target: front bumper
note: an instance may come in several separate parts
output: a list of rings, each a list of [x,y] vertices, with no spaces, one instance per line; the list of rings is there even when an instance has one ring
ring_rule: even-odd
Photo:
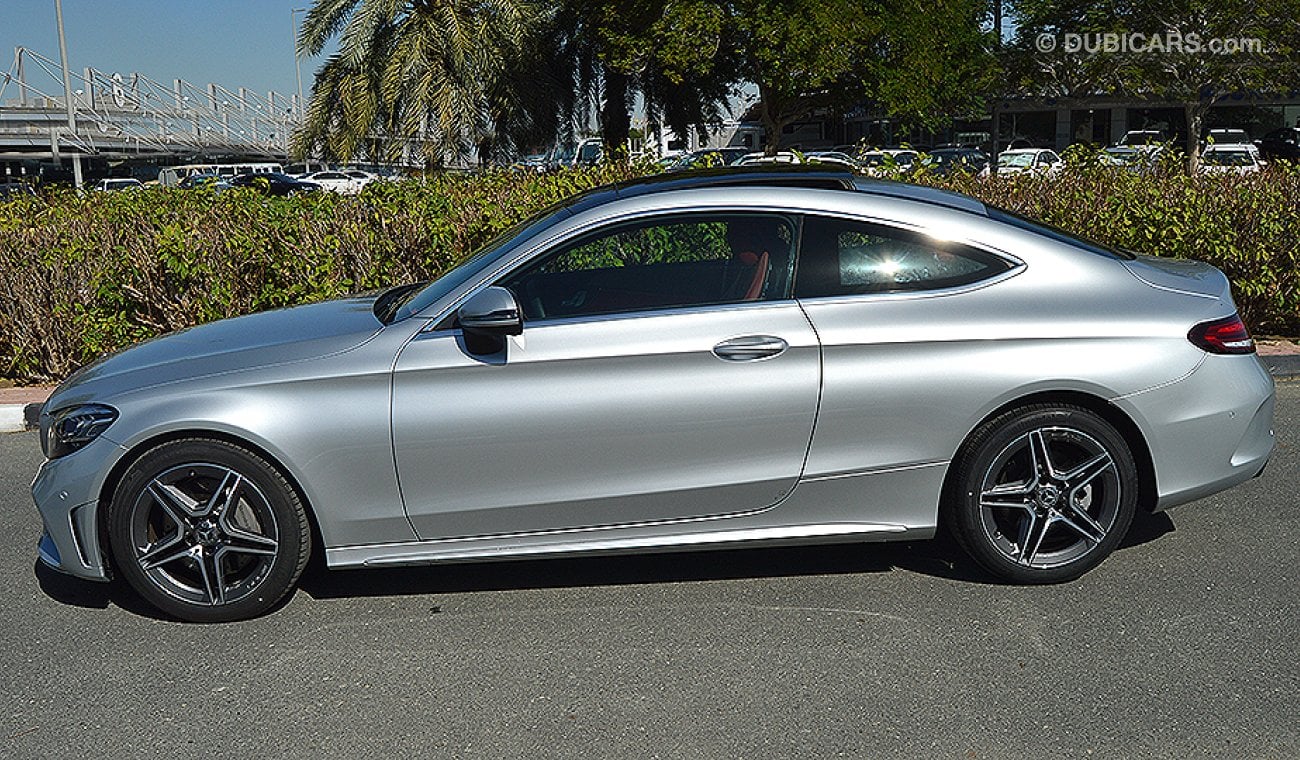
[[[78,451],[55,460],[46,460],[41,466],[32,484],[32,496],[45,527],[37,549],[40,559],[52,568],[83,579],[105,581],[109,579],[108,567],[103,556],[99,533],[99,496],[105,477],[124,449],[102,436]]]

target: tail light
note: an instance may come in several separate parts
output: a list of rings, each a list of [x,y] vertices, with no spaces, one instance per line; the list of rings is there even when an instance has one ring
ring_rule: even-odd
[[[1210,353],[1219,354],[1248,354],[1256,352],[1255,344],[1249,333],[1245,324],[1236,313],[1229,317],[1195,325],[1188,333],[1188,338],[1193,344]]]

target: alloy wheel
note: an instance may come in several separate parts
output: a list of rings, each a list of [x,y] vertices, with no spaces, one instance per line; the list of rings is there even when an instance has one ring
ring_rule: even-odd
[[[1075,562],[1097,549],[1117,523],[1123,497],[1120,474],[1113,454],[1096,438],[1081,430],[1064,426],[1043,426],[1028,431],[1013,440],[995,456],[983,475],[979,491],[979,522],[989,543],[1005,558],[1024,568],[1049,569]]]
[[[280,529],[269,501],[255,483],[231,467],[209,463],[189,463],[169,468],[149,480],[133,504],[128,524],[135,561],[144,575],[159,591],[189,604],[215,606],[233,605],[255,593],[273,568],[280,545]]]

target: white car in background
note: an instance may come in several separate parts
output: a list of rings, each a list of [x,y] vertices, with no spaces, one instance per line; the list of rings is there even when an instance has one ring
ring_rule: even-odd
[[[371,183],[380,179],[378,175],[358,169],[346,169],[341,172],[351,178],[357,186],[358,191]]]
[[[813,163],[828,164],[839,168],[858,169],[858,164],[852,157],[845,153],[838,151],[813,151],[805,154],[805,159],[807,163]]]
[[[142,189],[146,186],[140,180],[132,178],[106,178],[98,181],[94,186],[95,191],[111,192]]]
[[[1247,132],[1239,129],[1211,129],[1203,143],[1203,149],[1216,148],[1231,148],[1244,149],[1252,155],[1258,164],[1262,164],[1263,160],[1260,153],[1259,147],[1252,142]]]
[[[806,161],[798,154],[790,151],[780,151],[770,156],[760,151],[747,154],[736,162],[737,166],[767,165],[778,164],[802,164]]]
[[[357,194],[363,186],[357,179],[342,171],[328,170],[305,175],[299,179],[320,185],[322,189],[339,194],[350,195]]]
[[[1023,149],[1010,149],[998,154],[997,171],[1002,174],[1039,173],[1046,173],[1053,174],[1059,171],[1062,165],[1062,159],[1053,151],[1048,149],[1027,148]]]
[[[1244,174],[1258,173],[1262,169],[1261,164],[1257,151],[1251,150],[1254,146],[1231,144],[1222,145],[1212,144],[1204,149],[1200,163],[1200,172],[1211,174],[1223,173]]]

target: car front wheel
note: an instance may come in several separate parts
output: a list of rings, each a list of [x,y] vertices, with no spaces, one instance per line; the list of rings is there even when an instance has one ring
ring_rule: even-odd
[[[222,440],[186,439],[165,443],[145,453],[127,471],[114,492],[107,523],[111,549],[117,569],[134,590],[150,604],[178,618],[196,622],[223,622],[257,616],[277,603],[293,588],[310,555],[311,541],[305,510],[296,492],[278,470],[258,454]]]
[[[946,521],[958,542],[976,562],[1000,579],[1016,583],[1052,583],[1073,580],[1099,564],[1122,541],[1135,513],[1137,497],[1137,472],[1130,449],[1116,429],[1092,411],[1069,405],[1036,405],[1007,412],[977,428],[959,457],[952,491],[948,496]]]

